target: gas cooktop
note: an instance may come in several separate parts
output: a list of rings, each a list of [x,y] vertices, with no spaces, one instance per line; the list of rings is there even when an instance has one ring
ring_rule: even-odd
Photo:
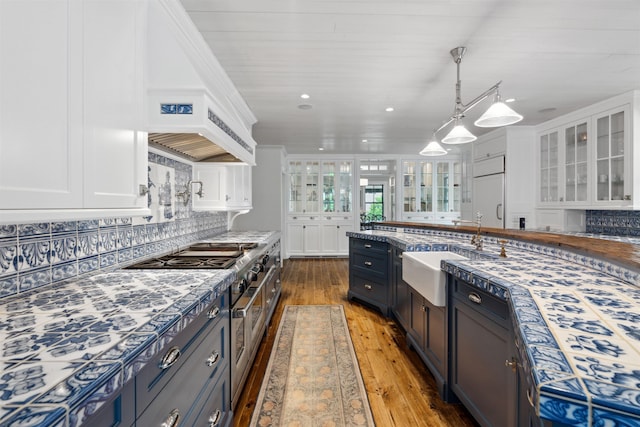
[[[215,242],[200,242],[192,245],[178,253],[145,260],[127,267],[125,269],[226,269],[232,267],[238,258],[244,254],[244,252],[257,247],[257,243],[237,243]]]

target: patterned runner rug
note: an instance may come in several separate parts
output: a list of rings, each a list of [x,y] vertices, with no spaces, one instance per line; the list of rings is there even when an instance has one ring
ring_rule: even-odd
[[[375,426],[348,328],[343,308],[339,305],[286,305],[284,310],[265,375],[252,417],[251,426],[297,427],[318,426]]]

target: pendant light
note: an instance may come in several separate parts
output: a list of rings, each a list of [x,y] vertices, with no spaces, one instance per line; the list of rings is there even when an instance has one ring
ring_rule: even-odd
[[[442,139],[442,142],[446,144],[463,144],[475,141],[477,137],[467,130],[461,122],[457,117],[455,120],[455,124],[451,131]]]
[[[447,150],[442,147],[438,142],[434,133],[433,137],[429,143],[421,150],[419,154],[423,156],[439,156],[447,154]]]
[[[456,95],[454,112],[434,133],[434,146],[430,143],[419,153],[422,155],[441,155],[447,153],[435,138],[436,134],[453,122],[454,126],[450,132],[440,141],[445,144],[463,144],[471,142],[477,139],[464,125],[462,121],[465,112],[469,110],[490,96],[495,94],[494,102],[484,114],[473,123],[479,127],[496,127],[509,125],[521,121],[523,117],[501,101],[499,91],[499,86],[502,82],[500,81],[467,104],[462,104],[461,93],[460,64],[466,51],[466,47],[456,47],[449,52],[456,64],[457,75],[456,86]],[[443,153],[441,154],[423,154],[425,153]],[[437,149],[439,146],[442,150]]]
[[[522,120],[523,116],[519,114],[502,102],[500,96],[499,91],[497,88],[494,102],[484,114],[474,122],[474,125],[480,127],[497,127],[504,126],[516,123]]]

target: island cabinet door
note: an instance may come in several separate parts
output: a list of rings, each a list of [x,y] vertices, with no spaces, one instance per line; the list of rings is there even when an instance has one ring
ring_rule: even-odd
[[[512,334],[507,303],[465,282],[455,279],[450,304],[450,338],[451,342],[450,389],[460,400],[482,427],[516,427],[517,393],[516,359],[514,355]]]

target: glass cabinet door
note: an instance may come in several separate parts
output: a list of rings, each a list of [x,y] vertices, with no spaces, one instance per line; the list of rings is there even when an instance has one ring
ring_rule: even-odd
[[[417,196],[415,180],[416,170],[416,162],[412,161],[405,161],[403,164],[403,212],[417,212],[416,196]]]
[[[579,202],[586,201],[588,196],[587,187],[587,168],[588,144],[587,123],[582,123],[565,129],[565,201],[570,202]]]
[[[311,213],[319,211],[319,195],[320,163],[316,161],[305,162],[305,183],[306,191],[305,206],[303,212]]]
[[[626,198],[624,187],[625,181],[624,158],[624,145],[625,141],[624,132],[624,123],[625,119],[624,111],[620,111],[613,114],[597,118],[596,123],[596,197],[598,201],[624,200]]]
[[[349,161],[344,161],[339,163],[339,180],[338,184],[339,202],[339,210],[342,212],[352,212],[353,200],[353,163]]]
[[[420,189],[419,193],[420,199],[420,212],[431,212],[433,209],[433,163],[429,162],[420,162]]]
[[[322,212],[336,212],[335,203],[336,173],[335,169],[336,167],[334,162],[323,162],[322,167],[323,184],[322,201]]]
[[[289,163],[289,178],[290,182],[288,211],[291,213],[300,213],[304,210],[303,204],[303,200],[305,200],[303,177],[304,175],[303,162],[299,161],[293,161]]]
[[[450,203],[449,199],[450,195],[449,193],[450,179],[449,162],[437,162],[437,203],[436,210],[439,212],[450,212]]]
[[[546,203],[551,202],[558,202],[559,198],[558,173],[558,132],[554,131],[540,136],[540,202]]]

